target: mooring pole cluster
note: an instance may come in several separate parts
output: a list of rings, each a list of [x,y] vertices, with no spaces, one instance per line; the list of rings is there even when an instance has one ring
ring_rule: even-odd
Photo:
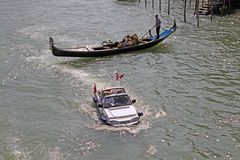
[[[200,15],[210,15],[211,22],[213,19],[213,14],[221,14],[222,17],[226,12],[224,11],[227,11],[227,14],[230,15],[231,6],[233,1],[238,1],[236,0],[189,0],[189,5],[191,7],[193,2],[195,1],[194,14],[197,20],[197,25],[199,28],[200,21],[199,19]],[[183,14],[184,22],[188,21],[187,20],[187,2],[188,0],[182,0],[184,4],[183,10]],[[167,10],[167,14],[170,15],[171,1],[172,0],[167,0],[167,4],[168,8]],[[160,0],[158,0],[159,12],[159,14],[162,10],[162,1]],[[155,7],[155,0],[151,0],[153,10]],[[149,1],[145,0],[145,6],[147,9],[148,2]],[[140,0],[138,1],[140,4]]]

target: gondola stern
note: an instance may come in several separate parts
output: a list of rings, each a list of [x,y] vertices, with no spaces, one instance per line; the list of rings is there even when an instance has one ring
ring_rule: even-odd
[[[173,32],[175,32],[177,28],[176,21],[176,19],[174,19],[174,24],[172,28]]]

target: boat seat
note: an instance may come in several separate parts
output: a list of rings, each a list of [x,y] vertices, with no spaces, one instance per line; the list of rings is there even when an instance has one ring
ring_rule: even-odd
[[[109,49],[111,48],[107,46],[103,46],[104,49]]]

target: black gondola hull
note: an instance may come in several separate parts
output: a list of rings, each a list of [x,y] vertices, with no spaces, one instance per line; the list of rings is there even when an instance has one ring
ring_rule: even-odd
[[[174,33],[176,29],[176,24],[174,20],[174,24],[173,27],[169,29],[165,29],[161,34],[159,39],[157,39],[154,37],[147,37],[152,40],[145,43],[141,43],[137,45],[129,46],[120,48],[114,47],[116,48],[107,48],[97,49],[82,51],[75,49],[61,49],[54,46],[54,43],[52,38],[50,36],[49,40],[50,48],[52,51],[53,55],[57,56],[66,57],[100,57],[112,55],[134,51],[145,49],[152,47],[160,43],[161,42],[173,33]]]

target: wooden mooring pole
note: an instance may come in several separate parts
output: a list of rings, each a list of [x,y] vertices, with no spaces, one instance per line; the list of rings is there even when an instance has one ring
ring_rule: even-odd
[[[154,8],[154,0],[152,0],[152,8]]]
[[[147,0],[145,0],[145,7],[147,7]]]
[[[168,0],[168,15],[170,15],[170,0]]]
[[[161,0],[159,0],[159,12],[161,12]]]
[[[209,7],[210,3],[209,0],[207,2],[208,10],[209,12]]]
[[[213,19],[212,17],[213,13],[213,5],[212,7],[213,3],[213,0],[211,0],[210,4],[211,2],[211,22]]]
[[[184,22],[186,22],[186,6],[187,0],[184,0]]]
[[[197,27],[199,27],[199,0],[196,0],[196,8],[197,14],[196,12],[197,16],[196,14],[197,18]]]
[[[230,15],[231,5],[231,0],[229,0],[228,9],[228,15]]]
[[[224,4],[224,8],[223,6],[224,10],[223,8],[224,14],[225,12],[226,0],[223,0]]]
[[[194,15],[196,16],[197,12],[197,0],[195,2],[195,3]]]
[[[224,0],[222,0],[221,15],[222,18],[223,16],[224,4]]]

